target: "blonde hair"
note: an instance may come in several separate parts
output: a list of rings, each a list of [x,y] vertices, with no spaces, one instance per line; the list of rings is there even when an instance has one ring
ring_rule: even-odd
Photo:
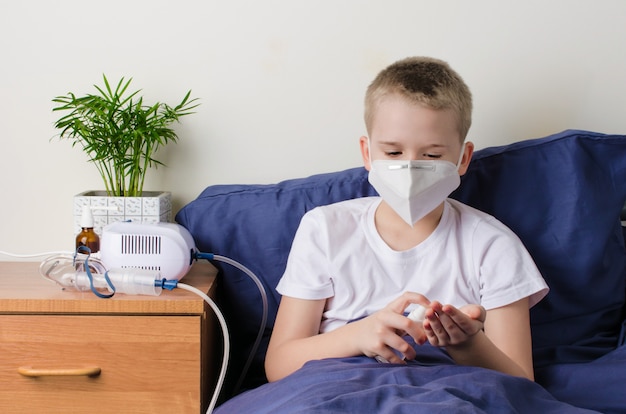
[[[369,134],[375,111],[378,104],[383,97],[393,94],[398,94],[412,103],[421,104],[433,109],[452,109],[458,117],[458,129],[463,142],[471,126],[472,108],[472,97],[469,89],[459,74],[452,69],[446,62],[437,59],[426,57],[410,57],[394,63],[382,70],[368,87],[365,98],[365,122]]]

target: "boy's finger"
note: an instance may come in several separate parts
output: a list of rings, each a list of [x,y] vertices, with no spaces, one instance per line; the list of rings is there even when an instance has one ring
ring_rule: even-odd
[[[414,304],[419,304],[426,307],[429,306],[430,302],[425,296],[419,293],[415,292],[404,292],[403,294],[394,300],[388,305],[389,309],[393,310],[394,312],[402,314],[409,305]]]
[[[451,319],[454,323],[463,333],[467,335],[471,335],[475,333],[482,325],[482,321],[479,319],[474,319],[464,312],[459,310],[453,306],[447,305],[444,308],[444,315]],[[479,317],[482,315],[478,314],[477,316]]]

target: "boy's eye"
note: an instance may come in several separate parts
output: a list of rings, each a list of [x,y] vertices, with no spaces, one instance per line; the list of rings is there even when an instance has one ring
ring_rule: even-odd
[[[393,157],[402,155],[402,152],[400,151],[387,151],[385,154],[390,157]]]
[[[442,155],[440,154],[431,154],[427,153],[422,155],[426,158],[434,159],[438,159],[442,157]]]

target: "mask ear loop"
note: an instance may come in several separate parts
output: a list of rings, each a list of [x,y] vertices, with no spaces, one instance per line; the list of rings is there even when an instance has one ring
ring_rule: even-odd
[[[373,170],[374,168],[374,166],[372,161],[371,152],[371,139],[368,135],[368,158],[370,166],[370,170]]]
[[[458,168],[460,168],[464,153],[465,153],[465,151],[467,143],[465,141],[462,146],[461,152],[457,163],[456,166],[458,171]]]

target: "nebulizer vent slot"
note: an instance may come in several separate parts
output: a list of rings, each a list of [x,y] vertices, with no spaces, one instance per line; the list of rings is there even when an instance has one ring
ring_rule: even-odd
[[[161,269],[161,267],[157,265],[152,266],[144,265],[142,266],[120,266],[121,268],[126,269],[138,269],[145,270],[160,271]]]
[[[161,236],[155,235],[140,235],[124,234],[121,238],[121,253],[124,254],[136,255],[153,254],[153,255],[161,253],[162,241]]]

